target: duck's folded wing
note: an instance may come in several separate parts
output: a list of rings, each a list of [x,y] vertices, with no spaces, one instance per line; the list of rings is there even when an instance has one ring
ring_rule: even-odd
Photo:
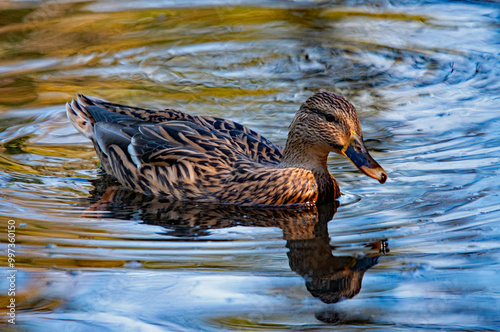
[[[182,123],[171,122],[163,124],[134,124],[98,123],[95,127],[97,144],[106,154],[111,172],[119,181],[129,188],[138,189],[145,193],[163,196],[170,196],[179,199],[187,198],[206,199],[213,196],[220,188],[221,179],[227,178],[231,170],[230,165],[234,159],[242,157],[228,147],[226,139],[217,137],[201,129],[207,136],[200,135],[195,126],[187,126]]]

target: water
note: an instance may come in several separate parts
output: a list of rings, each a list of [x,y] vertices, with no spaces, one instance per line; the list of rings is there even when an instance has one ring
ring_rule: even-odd
[[[6,230],[10,219],[16,223],[16,328],[32,331],[72,330],[76,331],[297,330],[484,330],[500,330],[500,190],[499,5],[491,1],[410,1],[280,2],[154,2],[8,1],[0,4],[0,218]],[[108,186],[113,184],[99,171],[92,146],[68,122],[63,105],[79,92],[117,102],[153,108],[171,107],[194,113],[225,117],[243,123],[283,146],[289,124],[300,103],[320,89],[341,93],[357,107],[368,148],[390,175],[385,185],[362,175],[343,157],[331,155],[328,164],[344,194],[338,205],[303,211],[251,210],[225,206],[165,202]],[[0,297],[2,329],[15,329],[7,322],[8,280],[2,276]],[[2,237],[2,275],[7,275],[7,229]]]

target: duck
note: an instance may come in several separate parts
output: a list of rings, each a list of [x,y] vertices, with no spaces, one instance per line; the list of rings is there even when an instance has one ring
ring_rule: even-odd
[[[221,118],[199,115],[193,115],[174,109],[155,110],[113,103],[98,98],[77,94],[77,98],[66,104],[67,116],[76,129],[93,143],[103,171],[116,179],[121,185],[144,194],[170,199],[257,206],[292,206],[328,203],[338,199],[341,194],[338,183],[327,168],[327,157],[332,152],[345,156],[364,174],[383,183],[389,178],[384,170],[370,155],[364,143],[360,122],[355,107],[345,98],[332,92],[320,91],[307,99],[300,107],[291,123],[285,147],[280,147],[253,130],[236,122]]]

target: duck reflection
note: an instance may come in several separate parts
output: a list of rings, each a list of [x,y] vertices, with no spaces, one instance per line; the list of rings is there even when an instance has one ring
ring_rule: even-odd
[[[198,237],[210,234],[211,230],[236,226],[259,227],[277,227],[281,229],[289,252],[287,253],[291,269],[305,279],[307,290],[315,297],[326,303],[335,303],[343,299],[351,299],[360,292],[364,273],[378,263],[379,257],[387,252],[387,244],[384,240],[367,244],[362,257],[334,255],[335,247],[331,245],[327,225],[332,219],[338,207],[338,202],[298,209],[272,208],[268,209],[221,204],[172,201],[144,195],[114,185],[114,181],[106,176],[94,181],[95,189],[91,192],[94,203],[88,210],[89,216],[96,217],[96,212],[103,211],[107,216],[116,218],[141,220],[146,224],[162,226],[166,229],[165,235],[180,237]]]
[[[367,254],[360,258],[349,256],[332,255],[332,250],[336,249],[330,245],[330,238],[326,235],[316,237],[312,239],[306,239],[288,240],[287,243],[289,261],[291,269],[303,277],[306,281],[306,287],[311,294],[326,303],[335,303],[343,299],[351,299],[360,292],[362,284],[362,279],[366,271],[378,263],[379,256],[387,252],[387,244],[385,241],[375,242],[368,245],[368,249],[374,249]]]

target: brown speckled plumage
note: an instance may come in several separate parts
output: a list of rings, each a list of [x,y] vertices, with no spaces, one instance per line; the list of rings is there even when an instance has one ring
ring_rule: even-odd
[[[339,197],[340,193],[337,183],[326,167],[327,157],[330,151],[342,153],[355,138],[362,138],[361,129],[354,107],[342,97],[329,92],[320,92],[307,100],[300,108],[290,127],[290,133],[284,150],[257,133],[242,125],[228,120],[204,116],[195,116],[171,109],[157,111],[121,105],[81,95],[66,106],[68,116],[78,130],[93,142],[102,168],[125,186],[150,195],[193,200],[250,205],[279,205],[329,202]]]

